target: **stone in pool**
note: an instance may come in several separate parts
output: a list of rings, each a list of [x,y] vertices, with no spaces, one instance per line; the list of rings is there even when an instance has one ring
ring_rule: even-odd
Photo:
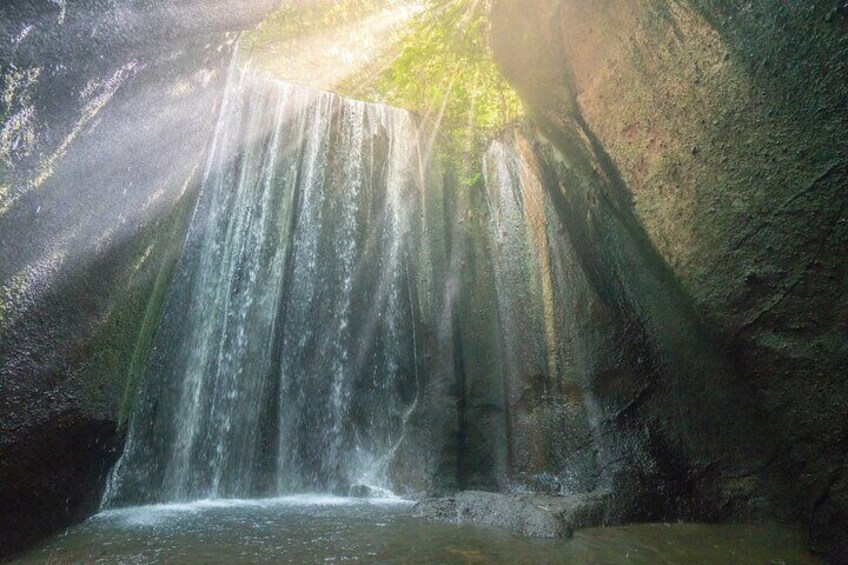
[[[349,490],[348,496],[352,498],[378,499],[379,498],[392,498],[395,496],[392,492],[382,488],[363,484],[356,484],[351,486]]]
[[[606,524],[609,494],[605,491],[567,496],[558,496],[543,494],[505,494],[475,491],[465,491],[449,497],[430,499],[419,502],[412,510],[413,515],[427,520],[460,524],[471,524],[488,526],[510,530],[526,536],[541,538],[570,538],[575,530]]]

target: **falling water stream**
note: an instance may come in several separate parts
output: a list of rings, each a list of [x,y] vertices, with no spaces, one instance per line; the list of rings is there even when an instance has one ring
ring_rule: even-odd
[[[317,491],[346,493],[351,484],[389,487],[388,465],[417,397],[416,317],[432,300],[432,274],[428,258],[425,190],[440,190],[439,178],[429,174],[417,125],[406,111],[351,100],[258,77],[233,67],[200,198],[123,455],[110,480],[104,505],[258,496]]]

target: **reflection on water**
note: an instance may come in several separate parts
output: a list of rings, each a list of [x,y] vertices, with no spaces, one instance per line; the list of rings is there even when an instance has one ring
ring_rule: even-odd
[[[407,515],[411,503],[397,499],[362,500],[322,496],[296,496],[265,500],[210,501],[140,507],[105,512],[72,529],[21,558],[19,563],[218,563],[225,564],[270,562],[277,563],[500,563],[521,564],[558,563],[715,563],[798,564],[816,562],[802,550],[799,537],[785,530],[767,527],[679,525],[646,525],[616,528],[600,528],[578,532],[571,541],[532,540],[494,529],[451,526],[420,521]]]

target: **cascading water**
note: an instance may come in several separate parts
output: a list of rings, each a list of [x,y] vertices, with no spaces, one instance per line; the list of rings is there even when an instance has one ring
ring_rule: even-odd
[[[507,416],[504,429],[508,475],[502,486],[509,489],[526,490],[540,489],[561,492],[583,492],[597,488],[581,477],[596,476],[593,457],[573,456],[575,447],[585,443],[597,427],[593,407],[581,394],[573,359],[581,351],[573,346],[580,306],[592,303],[591,298],[580,294],[578,289],[586,289],[581,267],[563,225],[543,184],[542,167],[532,146],[518,130],[510,130],[492,142],[484,157],[483,165],[486,193],[488,248],[492,264],[492,277],[497,315],[497,343],[491,347],[499,352],[503,386],[502,396]],[[579,468],[579,473],[567,472]]]
[[[484,183],[444,190],[439,175],[429,169],[425,139],[409,114],[264,80],[233,69],[193,220],[131,424],[125,452],[112,474],[105,502],[112,507],[148,502],[176,502],[105,511],[30,555],[32,562],[155,561],[165,556],[179,562],[453,562],[464,555],[490,561],[566,563],[592,556],[603,562],[623,562],[638,554],[669,561],[726,561],[729,556],[755,562],[807,559],[784,532],[664,525],[588,530],[569,540],[536,540],[504,535],[493,528],[447,528],[409,519],[404,499],[361,501],[313,494],[317,491],[344,492],[353,483],[411,488],[497,486],[507,489],[583,493],[580,501],[604,495],[603,468],[620,468],[622,456],[602,442],[616,420],[641,398],[638,380],[619,370],[595,341],[621,338],[616,311],[604,311],[572,239],[581,235],[564,223],[574,219],[543,183],[551,163],[516,129],[494,140],[483,161]],[[603,406],[581,391],[581,367],[596,371],[596,387],[621,376],[632,388],[634,400],[606,419]],[[469,514],[502,521],[504,504],[485,495]],[[530,497],[520,497],[512,524],[539,521]],[[246,498],[314,492],[265,500],[194,500],[209,498]],[[592,506],[575,506],[581,520],[595,512]],[[450,503],[442,500],[435,510],[443,517]]]
[[[551,268],[552,256],[548,228],[558,223],[552,213],[534,167],[524,159],[517,145],[495,140],[484,157],[484,171],[487,193],[489,237],[495,283],[503,349],[504,369],[514,380],[524,374],[542,375],[543,379],[555,382],[559,372],[552,273]]]
[[[233,67],[202,190],[130,428],[125,452],[111,475],[105,505],[221,497],[242,497],[308,491],[340,491],[357,482],[389,487],[389,465],[419,396],[419,325],[437,325],[442,299],[438,290],[432,230],[443,220],[440,176],[430,171],[426,139],[409,113],[383,106],[367,104],[260,78]]]
[[[260,78],[233,66],[196,210],[131,422],[125,452],[110,476],[105,505],[276,495],[305,492],[345,492],[353,484],[426,490],[466,482],[514,487],[516,474],[533,475],[540,469],[560,469],[568,442],[584,441],[584,434],[550,442],[543,425],[566,425],[589,434],[569,368],[567,300],[575,301],[567,284],[579,269],[561,239],[561,225],[541,182],[531,148],[516,131],[493,143],[484,159],[484,189],[460,187],[446,194],[438,167],[429,164],[431,134],[406,112]],[[486,426],[468,427],[469,418],[481,419]]]

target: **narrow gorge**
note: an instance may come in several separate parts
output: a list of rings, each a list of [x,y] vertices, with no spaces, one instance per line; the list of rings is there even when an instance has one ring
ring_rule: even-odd
[[[14,0],[0,9],[0,79],[0,558],[28,562],[320,562],[349,559],[384,563],[666,562],[675,563],[842,562],[848,558],[848,255],[848,6],[834,0],[794,3],[705,0],[565,0],[413,2],[385,0],[208,2],[99,0],[85,6],[49,1]]]

